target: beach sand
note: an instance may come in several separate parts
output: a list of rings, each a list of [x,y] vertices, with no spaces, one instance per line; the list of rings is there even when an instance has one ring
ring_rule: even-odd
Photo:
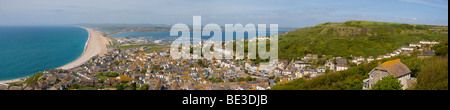
[[[102,32],[87,28],[83,27],[80,27],[87,30],[89,34],[89,39],[87,42],[85,49],[83,53],[80,57],[73,61],[65,65],[58,68],[56,69],[71,69],[79,66],[83,64],[89,60],[91,58],[97,55],[102,56],[106,54],[107,52],[107,46],[109,43],[110,39],[106,37],[104,37]],[[14,79],[2,81],[0,81],[0,83],[4,84],[6,83],[21,82],[25,80],[25,78],[17,78],[19,79]]]
[[[21,82],[25,81],[25,78],[21,78],[17,79],[14,79],[10,80],[0,81],[0,84],[12,83],[15,82]]]
[[[82,28],[86,29],[89,33],[89,39],[85,48],[85,50],[81,56],[75,60],[65,65],[58,68],[56,69],[71,69],[79,66],[85,63],[93,57],[97,55],[102,56],[107,53],[107,46],[109,43],[109,39],[106,37],[104,37],[102,32],[87,28],[83,27]]]

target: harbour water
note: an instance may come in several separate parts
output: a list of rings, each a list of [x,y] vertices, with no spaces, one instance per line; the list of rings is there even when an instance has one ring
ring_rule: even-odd
[[[157,40],[172,41],[179,37],[177,36],[170,36],[170,32],[168,31],[160,31],[156,32],[121,32],[116,34],[112,34],[107,37],[122,37],[135,38],[139,38],[141,37],[150,39],[155,40]],[[208,39],[212,36],[201,36],[203,40]],[[265,36],[267,36],[274,35],[270,33],[270,31],[267,31]],[[246,32],[244,35],[245,40],[246,39],[248,39],[248,36]],[[286,32],[287,31],[278,31],[279,34]],[[226,32],[222,32],[222,36],[225,36]],[[216,39],[212,39],[210,40],[217,41],[217,39]],[[213,33],[211,33],[211,35],[215,34]],[[234,36],[236,36],[235,33],[234,34],[233,32]],[[191,34],[190,32],[191,36],[192,36],[192,31]]]

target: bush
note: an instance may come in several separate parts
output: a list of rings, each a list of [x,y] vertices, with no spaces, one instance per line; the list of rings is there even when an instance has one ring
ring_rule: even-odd
[[[274,76],[270,76],[269,79],[274,79],[276,77]]]
[[[372,90],[402,90],[403,85],[402,85],[400,80],[396,79],[393,75],[390,75],[386,77],[381,78],[383,79],[381,80],[380,80],[375,84],[372,86]]]
[[[137,90],[148,90],[150,86],[148,84],[146,84],[142,86]]]
[[[435,55],[439,56],[443,56],[448,54],[448,41],[449,40],[445,41],[442,43],[436,45],[431,48],[434,50],[435,50]]]
[[[248,76],[247,78],[246,76],[246,81],[252,81],[254,79],[252,77]]]
[[[36,73],[36,74],[32,76],[25,81],[23,82],[29,84],[30,84],[34,83],[38,81],[40,77],[44,75],[44,73]]]
[[[424,66],[421,69],[418,74],[417,81],[417,83],[413,85],[415,90],[448,90],[448,54],[447,56],[439,57],[433,57],[429,59],[428,59],[424,62]]]
[[[242,82],[246,80],[245,78],[241,77],[237,79],[238,82]]]
[[[100,72],[102,73],[97,73],[96,76],[101,76],[112,77],[116,77],[120,75],[119,73],[111,72]]]

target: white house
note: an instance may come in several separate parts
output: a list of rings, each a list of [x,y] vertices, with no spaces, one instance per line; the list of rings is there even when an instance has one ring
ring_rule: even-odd
[[[430,44],[434,45],[435,44],[439,44],[439,42],[437,41],[431,41]]]
[[[398,53],[392,52],[394,53],[390,53],[390,56],[394,57],[395,56],[400,55]]]
[[[415,43],[413,43],[408,45],[411,47],[421,47],[421,44]]]
[[[312,64],[301,61],[296,61],[294,64],[295,67],[298,68],[303,68],[308,66],[312,66],[310,65]]]
[[[157,43],[157,44],[162,42],[162,40],[154,40],[153,43]]]
[[[413,47],[409,47],[403,46],[405,47],[401,47],[401,50],[413,51],[415,49]]]
[[[285,75],[290,75],[292,73],[289,71],[283,71],[282,74]]]
[[[421,44],[431,44],[431,42],[429,41],[420,41]]]
[[[326,68],[324,66],[320,66],[317,68],[317,72],[320,73],[325,73],[326,72]]]
[[[374,60],[373,56],[369,56],[367,59],[367,62],[370,62]]]
[[[380,60],[384,58],[384,55],[381,55],[377,57],[377,60]]]
[[[357,58],[353,58],[355,59],[351,60],[351,62],[356,63],[358,62],[358,59]]]
[[[296,77],[298,78],[302,78],[304,76],[303,73],[297,71],[295,74]]]
[[[362,56],[361,56],[357,58],[357,61],[362,62],[366,59]]]
[[[336,66],[336,71],[342,71],[348,69],[350,67],[347,65],[340,65],[342,64]]]
[[[327,60],[325,64],[325,67],[329,67],[330,70],[334,70],[335,69],[335,65],[333,61],[331,60]]]

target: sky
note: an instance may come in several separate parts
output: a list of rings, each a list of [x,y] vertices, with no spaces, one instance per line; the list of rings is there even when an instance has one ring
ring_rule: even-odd
[[[378,21],[417,24],[442,25],[448,25],[448,0],[0,0],[0,25],[66,25],[82,23],[105,24],[174,24],[179,23],[192,24],[192,16],[202,16],[202,24],[215,23],[220,25],[241,23],[246,24],[250,23],[257,24],[279,24],[279,26],[298,27],[314,26],[321,23],[330,22],[342,22],[350,20]]]

